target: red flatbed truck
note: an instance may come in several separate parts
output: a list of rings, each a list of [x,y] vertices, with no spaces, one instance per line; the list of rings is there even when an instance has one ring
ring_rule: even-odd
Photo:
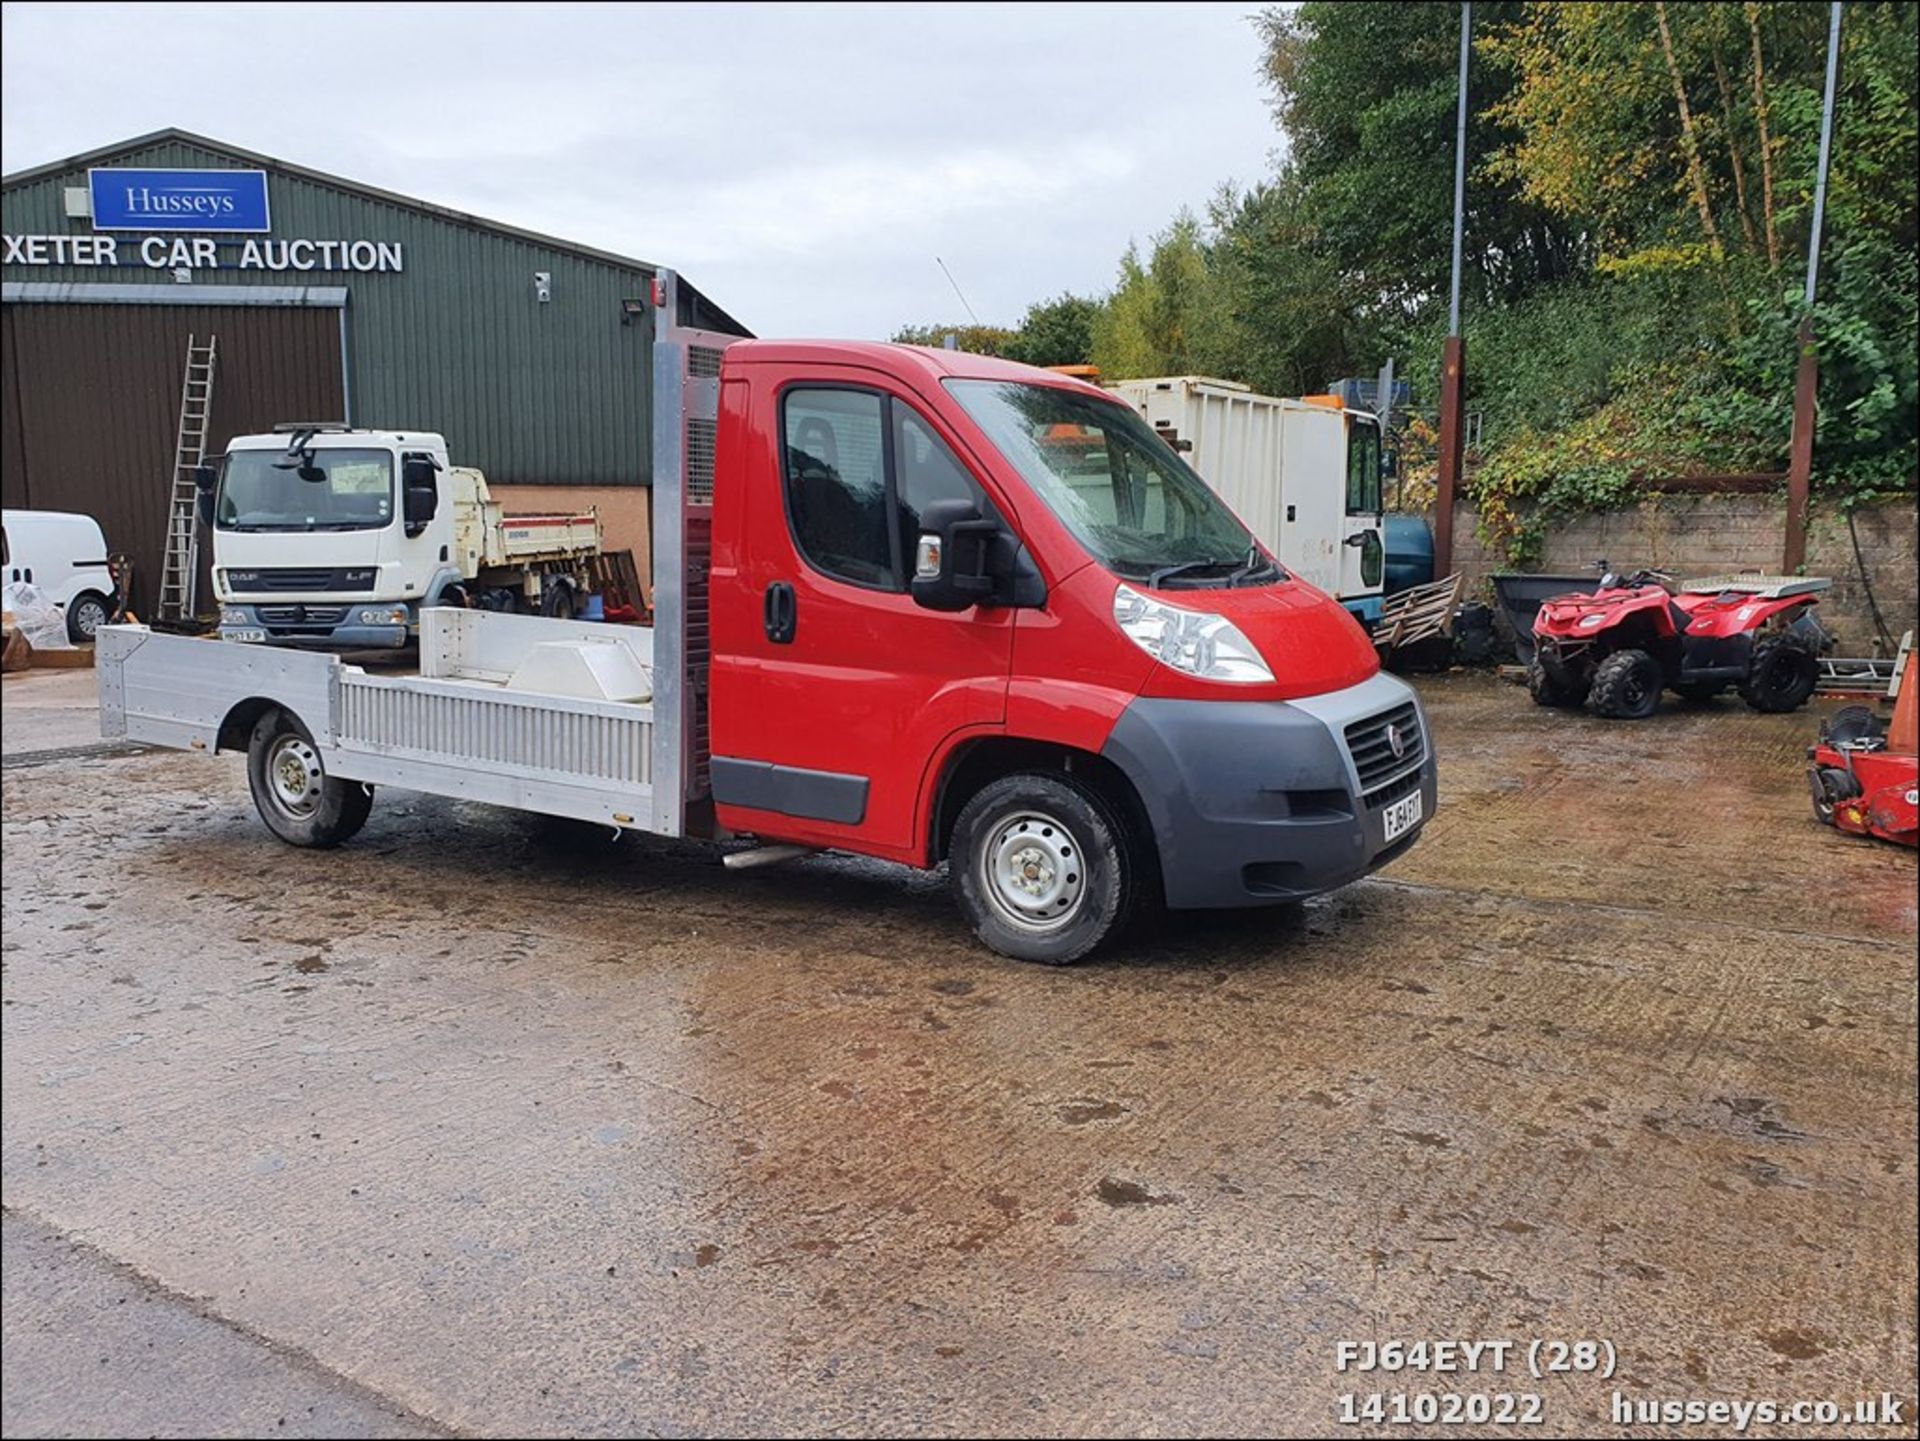
[[[650,630],[435,607],[423,612],[419,675],[368,672],[332,654],[227,645],[124,627],[103,628],[99,664],[104,734],[164,745],[247,752],[256,807],[272,831],[295,845],[334,846],[357,832],[383,783],[676,836],[763,841],[730,862],[832,848],[928,869],[948,861],[955,899],[981,940],[1004,955],[1056,964],[1080,959],[1117,932],[1143,899],[1191,909],[1295,902],[1373,872],[1412,845],[1435,806],[1435,765],[1429,729],[1414,691],[1382,671],[1365,632],[1333,599],[1287,574],[1133,410],[1079,379],[961,353],[880,344],[741,340],[684,324],[672,274],[661,275],[654,314],[654,625]],[[639,666],[651,685],[575,683]]]

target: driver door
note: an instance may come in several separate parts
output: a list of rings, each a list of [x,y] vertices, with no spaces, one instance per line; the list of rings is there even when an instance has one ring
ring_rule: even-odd
[[[792,373],[776,386],[757,386],[752,433],[778,437],[755,461],[747,485],[741,589],[760,606],[759,624],[732,632],[744,654],[715,669],[712,782],[718,820],[730,828],[829,846],[858,840],[859,849],[910,861],[920,855],[916,805],[927,766],[957,732],[998,727],[1004,720],[1013,638],[1012,610],[987,608],[942,613],[919,607],[906,590],[923,506],[936,499],[965,498],[990,517],[997,512],[964,448],[915,398],[866,371]]]

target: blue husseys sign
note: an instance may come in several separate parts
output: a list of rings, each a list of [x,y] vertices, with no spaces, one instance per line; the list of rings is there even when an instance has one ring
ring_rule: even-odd
[[[91,169],[89,179],[93,226],[97,230],[266,232],[270,230],[266,175],[263,170],[215,169]]]

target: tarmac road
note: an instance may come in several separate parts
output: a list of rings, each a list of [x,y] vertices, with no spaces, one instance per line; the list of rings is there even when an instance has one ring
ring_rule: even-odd
[[[383,792],[360,839],[330,855],[277,845],[253,816],[239,758],[64,751],[93,737],[42,726],[4,768],[5,1433],[243,1434],[288,1415],[311,1434],[756,1432],[1418,1434],[1420,1427],[1339,1427],[1342,1394],[1538,1392],[1545,1435],[1611,1433],[1610,1398],[1840,1400],[1915,1393],[1915,857],[1814,826],[1800,772],[1815,716],[1756,717],[1728,701],[1629,726],[1534,709],[1520,689],[1465,675],[1422,683],[1442,753],[1442,814],[1390,872],[1299,911],[1177,918],[1113,957],[1059,972],[1001,960],[971,943],[938,880],[836,857],[729,874],[704,850],[586,833],[418,796]],[[1502,1374],[1342,1374],[1337,1342],[1514,1339]],[[1532,1338],[1611,1342],[1615,1376],[1524,1374]],[[96,1355],[177,1357],[105,1377]],[[34,683],[6,682],[7,731]]]

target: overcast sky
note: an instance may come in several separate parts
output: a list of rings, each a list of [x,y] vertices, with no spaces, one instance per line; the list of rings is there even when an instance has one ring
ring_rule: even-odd
[[[1253,0],[1227,4],[539,5],[432,4],[152,5],[5,3],[0,53],[0,161],[8,173],[168,126],[506,222],[678,268],[760,335],[885,337],[901,324],[965,319],[933,257],[944,258],[983,322],[1014,323],[1030,300],[1106,290],[1128,238],[1146,239],[1184,203],[1199,209],[1221,181],[1258,179],[1279,143],[1259,86]]]

